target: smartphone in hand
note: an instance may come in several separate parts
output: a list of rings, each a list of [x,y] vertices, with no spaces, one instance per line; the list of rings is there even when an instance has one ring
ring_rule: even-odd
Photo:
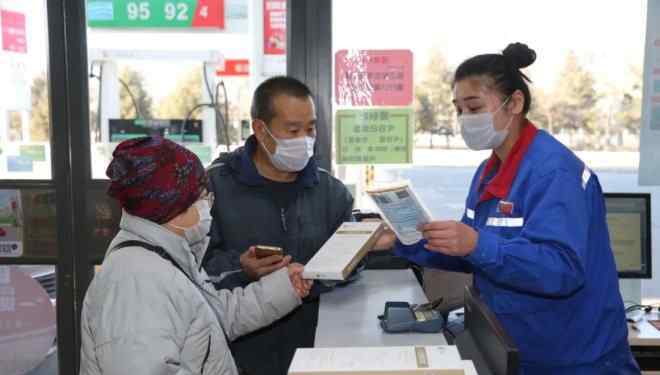
[[[283,250],[281,247],[271,246],[260,245],[256,245],[255,248],[256,257],[259,259],[265,258],[270,256],[277,255],[284,256]]]

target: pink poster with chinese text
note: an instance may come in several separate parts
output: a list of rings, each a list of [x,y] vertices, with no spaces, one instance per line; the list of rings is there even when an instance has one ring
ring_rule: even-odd
[[[339,50],[335,56],[335,96],[337,105],[356,106],[407,106],[412,104],[413,94],[413,53],[409,50]]]

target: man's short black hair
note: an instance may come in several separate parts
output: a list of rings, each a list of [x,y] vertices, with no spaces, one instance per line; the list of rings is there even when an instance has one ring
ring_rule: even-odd
[[[284,76],[277,76],[268,79],[259,85],[255,91],[252,102],[251,109],[251,116],[253,120],[258,119],[264,121],[267,125],[276,116],[273,106],[273,99],[277,96],[282,94],[298,98],[311,98],[312,94],[308,87],[303,83],[295,78]]]

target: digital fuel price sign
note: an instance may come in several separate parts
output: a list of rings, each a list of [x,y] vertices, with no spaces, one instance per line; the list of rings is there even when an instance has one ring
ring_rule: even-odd
[[[124,28],[147,29],[184,29],[207,28],[224,29],[224,0],[95,0],[87,0],[87,13],[88,25],[93,28],[105,28],[120,29]]]

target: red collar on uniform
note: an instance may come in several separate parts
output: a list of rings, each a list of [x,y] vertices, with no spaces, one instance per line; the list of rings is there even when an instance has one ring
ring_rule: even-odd
[[[487,201],[496,197],[500,199],[504,199],[508,196],[512,183],[516,176],[520,164],[524,157],[538,130],[531,122],[527,121],[522,127],[520,135],[503,164],[501,164],[497,155],[493,152],[484,169],[480,177],[480,186],[486,177],[500,166],[496,174],[486,186],[480,197],[479,202]]]

